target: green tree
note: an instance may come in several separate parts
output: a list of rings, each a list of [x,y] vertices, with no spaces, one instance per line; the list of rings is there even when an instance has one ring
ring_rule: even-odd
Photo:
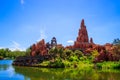
[[[79,50],[75,50],[74,54],[79,58],[84,56],[84,54]]]
[[[6,57],[6,51],[7,53],[6,49],[0,49],[0,55],[4,57]]]
[[[64,52],[63,48],[59,48],[58,51],[59,54],[62,59],[62,56]]]
[[[68,49],[65,49],[63,55],[61,55],[65,58],[63,59],[69,59],[70,56],[74,55],[73,51]]]
[[[55,62],[55,58],[59,58],[60,57],[59,50],[57,47],[54,47],[50,49],[48,53],[52,56],[52,57]]]
[[[99,52],[97,50],[93,50],[91,53],[91,56],[89,56],[89,59],[91,59],[91,61],[94,61],[96,57],[97,58],[99,56]]]
[[[0,56],[4,58],[10,59],[14,59],[19,56],[25,56],[26,52],[25,51],[21,51],[17,50],[16,51],[12,51],[7,48],[5,49],[0,49]]]
[[[31,51],[30,47],[26,49],[26,56],[29,56]]]

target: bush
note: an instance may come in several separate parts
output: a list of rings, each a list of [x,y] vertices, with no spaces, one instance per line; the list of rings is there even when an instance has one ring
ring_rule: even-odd
[[[64,66],[67,67],[71,67],[71,62],[70,62],[66,60],[64,61],[63,62]]]
[[[97,50],[93,50],[91,53],[94,58],[99,56],[99,54]]]
[[[64,55],[68,60],[70,56],[74,55],[73,51],[68,49],[65,49],[63,55],[64,53]]]
[[[64,64],[60,58],[57,59],[56,58],[54,62],[50,62],[50,64],[48,66],[60,68],[64,68],[65,67]]]
[[[78,58],[83,57],[83,53],[81,51],[77,50],[76,49],[74,53]]]
[[[69,61],[79,61],[78,57],[75,55],[74,56],[70,56]]]

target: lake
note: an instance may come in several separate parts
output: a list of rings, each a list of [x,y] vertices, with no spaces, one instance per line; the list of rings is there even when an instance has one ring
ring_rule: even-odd
[[[28,67],[19,67],[13,66],[11,65],[13,61],[11,60],[0,60],[0,80],[120,80],[120,71],[118,70],[103,70],[87,69],[52,69],[44,68]]]

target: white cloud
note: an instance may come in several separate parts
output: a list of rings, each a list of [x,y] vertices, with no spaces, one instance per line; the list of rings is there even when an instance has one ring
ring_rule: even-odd
[[[44,30],[40,30],[40,37],[37,41],[37,42],[43,39],[46,39],[48,37],[45,35],[45,31]]]
[[[68,40],[67,43],[72,44],[75,42],[72,40]]]
[[[16,50],[25,51],[25,48],[21,47],[21,46],[18,42],[14,41],[12,41],[12,44],[9,49],[13,51]]]
[[[19,51],[23,51],[27,50],[18,43],[19,42],[13,41],[12,40],[12,44],[10,46],[6,47],[1,47],[0,45],[0,49],[3,49],[8,48],[12,51],[19,50]]]
[[[24,0],[20,0],[21,4],[23,5],[25,3]]]

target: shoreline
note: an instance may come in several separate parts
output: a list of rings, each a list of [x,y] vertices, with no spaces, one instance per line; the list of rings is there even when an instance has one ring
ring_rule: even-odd
[[[69,68],[73,69],[77,69],[82,68],[80,69],[89,68],[94,69],[107,70],[120,70],[120,60],[119,62],[115,62],[110,61],[106,62],[94,63],[88,63],[78,62],[78,64],[77,65],[72,65],[72,62],[71,63],[72,66],[69,66],[69,67],[65,65],[64,66],[54,65],[48,65],[40,64],[26,65],[16,65],[12,64],[13,66],[26,67],[32,67],[45,68],[55,68],[53,69],[61,68],[65,69]],[[81,63],[83,64],[80,64]]]

